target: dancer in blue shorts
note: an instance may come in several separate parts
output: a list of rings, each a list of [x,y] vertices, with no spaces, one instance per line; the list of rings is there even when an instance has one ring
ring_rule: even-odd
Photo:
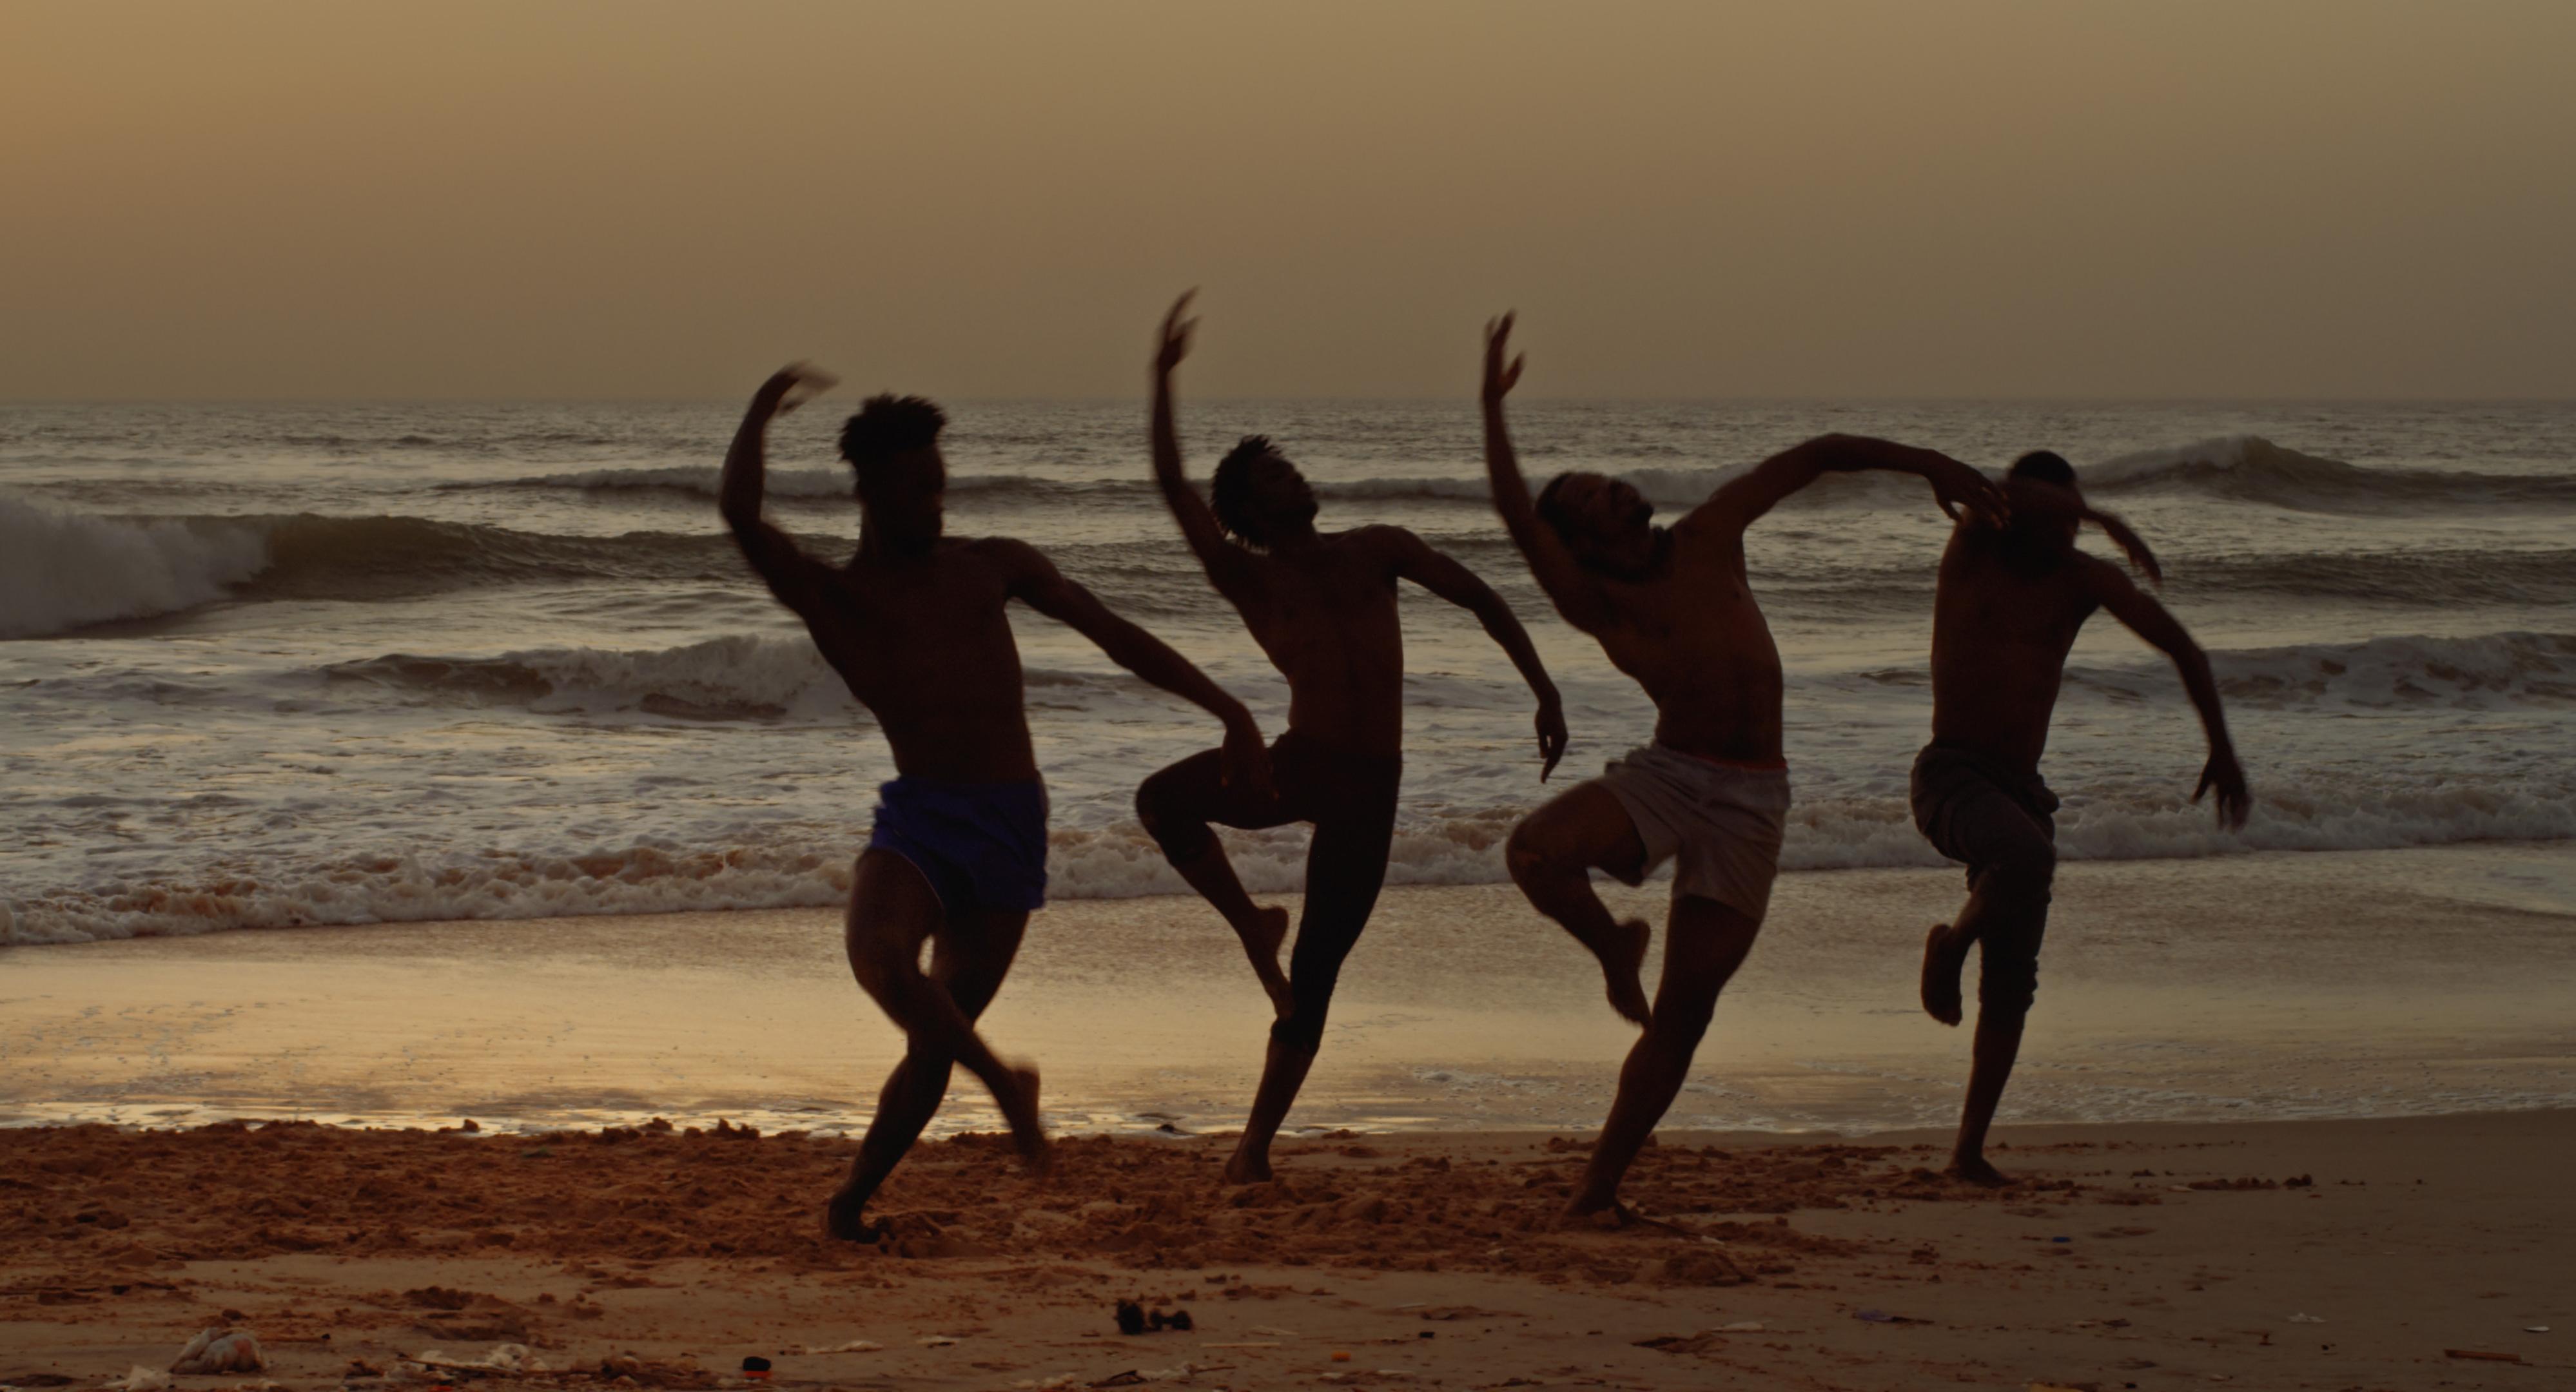
[[[821,652],[884,730],[900,776],[881,787],[873,837],[856,864],[846,930],[847,957],[860,984],[908,1035],[907,1055],[889,1077],[849,1178],[828,1204],[827,1228],[839,1238],[873,1240],[862,1210],[935,1112],[960,1062],[993,1092],[1025,1160],[1042,1171],[1047,1157],[1034,1068],[1000,1062],[973,1026],[999,987],[1045,888],[1047,804],[1024,715],[1022,669],[1004,606],[1016,599],[1086,635],[1123,668],[1212,712],[1224,723],[1223,776],[1251,791],[1269,792],[1268,757],[1248,711],[1169,647],[1110,611],[1033,547],[1012,539],[943,537],[944,464],[936,442],[946,417],[926,399],[875,396],[845,426],[840,451],[854,469],[863,525],[856,554],[839,566],[814,558],[761,515],[767,422],[825,380],[797,366],[776,373],[755,395],[724,464],[720,510],[754,571],[805,624]],[[918,965],[925,939],[933,946],[929,972]]]

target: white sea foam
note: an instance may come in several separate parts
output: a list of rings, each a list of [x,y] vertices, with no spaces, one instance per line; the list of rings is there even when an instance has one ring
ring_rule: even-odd
[[[100,622],[170,613],[217,600],[232,586],[259,572],[268,562],[263,535],[251,528],[220,526],[192,527],[173,522],[124,520],[57,511],[12,494],[0,493],[0,639],[41,636]]]
[[[851,857],[864,840],[864,829],[830,839],[710,848],[640,845],[585,854],[456,853],[371,857],[188,884],[142,884],[0,901],[0,944],[31,944],[303,925],[829,906],[847,896]],[[2468,842],[2576,839],[2576,790],[2389,780],[2370,783],[2260,785],[2253,819],[2241,834],[2218,830],[2207,807],[2186,801],[2187,783],[2070,794],[2057,819],[2059,853],[2067,860],[2175,859],[2269,851],[2372,850]],[[1894,798],[1840,798],[1794,806],[1781,863],[1789,871],[1945,865],[1916,832],[1905,804]],[[1060,827],[1051,834],[1050,895],[1069,900],[1189,892],[1138,825],[1126,821],[1094,829]],[[1500,850],[1521,808],[1405,820],[1395,840],[1387,881],[1391,885],[1491,884],[1507,880]],[[1242,881],[1256,895],[1294,893],[1302,884],[1307,831],[1293,828],[1222,834]]]
[[[429,699],[519,706],[540,714],[605,715],[626,712],[705,720],[761,719],[846,724],[869,718],[811,641],[800,635],[733,635],[661,649],[607,649],[583,646],[518,650],[487,658],[394,654],[325,667],[323,675],[334,680],[367,682],[419,694]],[[1142,686],[1126,676],[1030,667],[1023,671],[1024,684],[1061,706],[1066,692],[1122,692]]]

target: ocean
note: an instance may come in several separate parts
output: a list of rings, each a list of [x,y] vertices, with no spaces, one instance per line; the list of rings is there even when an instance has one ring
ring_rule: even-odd
[[[736,404],[0,405],[0,942],[17,947],[246,928],[828,905],[841,899],[890,761],[868,718],[736,556],[712,498]],[[2095,504],[2124,513],[2166,561],[2166,601],[2210,650],[2258,804],[2240,836],[2189,803],[2203,737],[2168,663],[2105,617],[2077,645],[2047,762],[2070,860],[2127,861],[2576,838],[2576,404],[1528,403],[1513,412],[1526,470],[1599,469],[1628,477],[1674,517],[1736,470],[1812,434],[1839,429],[1937,447],[1990,471],[2042,446],[2073,459]],[[1797,798],[1784,864],[1811,871],[1940,864],[1910,825],[1904,779],[1929,724],[1926,654],[1933,568],[1948,527],[1919,482],[1829,478],[1755,527],[1750,572],[1788,665],[1787,744]],[[1232,612],[1207,586],[1150,486],[1143,403],[950,403],[951,532],[1021,536],[1241,695],[1275,734],[1287,694]],[[1241,433],[1266,432],[1318,483],[1325,527],[1409,526],[1495,584],[1525,619],[1565,696],[1573,739],[1559,787],[1648,737],[1648,702],[1545,606],[1485,502],[1473,403],[1182,402],[1196,477]],[[1543,798],[1525,688],[1470,616],[1416,591],[1405,598],[1409,731],[1395,885],[1495,883],[1512,820]],[[1217,737],[1203,714],[1123,674],[1066,629],[1017,614],[1037,751],[1054,799],[1053,895],[1087,900],[1183,892],[1132,817],[1135,783]],[[770,515],[821,555],[847,552],[858,518],[830,440],[850,397],[832,396],[773,430]],[[1232,835],[1243,877],[1258,894],[1296,888],[1304,833]]]

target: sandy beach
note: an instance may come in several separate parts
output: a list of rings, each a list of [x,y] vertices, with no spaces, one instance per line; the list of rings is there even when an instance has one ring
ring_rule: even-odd
[[[0,982],[0,1121],[175,1126],[236,1117],[530,1129],[718,1120],[854,1136],[902,1042],[850,980],[833,911],[777,910],[236,932],[8,950]],[[2007,1123],[2272,1120],[2576,1107],[2575,890],[2556,845],[2073,864],[2063,869],[2029,1046],[2002,1117]],[[1369,1130],[1587,1129],[1598,1124],[1631,1032],[1604,1007],[1592,963],[1505,885],[1391,888],[1349,964],[1318,1063],[1291,1125]],[[1914,985],[1922,926],[1956,911],[1960,879],[1951,871],[1893,869],[1784,875],[1764,937],[1726,998],[1669,1125],[1677,1129],[1868,1132],[1951,1123],[1969,1041],[1923,1018]],[[1219,1130],[1241,1124],[1269,1014],[1231,936],[1195,898],[1057,902],[1041,913],[986,1026],[997,1047],[1043,1065],[1050,1125],[1077,1131]],[[937,1133],[998,1125],[980,1089],[956,1088]],[[1604,887],[1614,908],[1659,919],[1665,886]]]
[[[1889,1135],[1861,1144],[1667,1132],[1635,1173],[1631,1194],[1667,1226],[1555,1232],[1546,1223],[1583,1151],[1577,1139],[1523,1133],[1324,1138],[1287,1147],[1276,1183],[1223,1187],[1218,1137],[1068,1139],[1052,1181],[1020,1178],[996,1137],[963,1136],[919,1150],[885,1193],[889,1238],[873,1247],[821,1239],[812,1218],[851,1146],[814,1137],[658,1129],[524,1136],[270,1124],[142,1134],[89,1127],[0,1130],[0,1386],[90,1386],[168,1361],[202,1327],[250,1328],[271,1360],[263,1379],[293,1387],[457,1384],[740,1387],[744,1357],[771,1359],[773,1386],[997,1389],[1166,1383],[1188,1386],[2000,1387],[2537,1388],[2568,1386],[2571,1291],[2565,1258],[2576,1217],[2558,1158],[2576,1132],[2576,1113],[2556,1112],[2381,1121],[2012,1129],[1997,1157],[2025,1180],[1993,1193],[1932,1177],[1936,1136]],[[1192,1327],[1122,1337],[1113,1306],[1126,1298]]]
[[[890,1236],[879,1248],[827,1243],[814,1224],[899,1040],[847,982],[832,914],[805,910],[240,932],[11,951],[1,1052],[0,1386],[102,1385],[228,1320],[259,1335],[279,1383],[512,1381],[714,1386],[762,1356],[786,1386],[973,1388],[1116,1385],[1121,1374],[1194,1386],[2065,1387],[2469,1388],[2559,1386],[2575,1300],[2564,1257],[2576,1228],[2559,1158],[2574,1137],[2563,873],[2549,847],[2069,865],[2023,1078],[2006,1104],[1999,1161],[2026,1182],[1994,1194],[1937,1180],[1966,1040],[1920,1018],[1903,937],[1954,902],[1955,875],[1905,870],[1796,874],[1630,1195],[1672,1229],[1551,1230],[1628,1035],[1599,1001],[1596,975],[1499,886],[1392,890],[1357,958],[1273,1185],[1227,1189],[1216,1176],[1255,1064],[1261,1004],[1228,939],[1190,899],[1070,902],[1048,909],[989,1024],[997,1041],[1044,1063],[1060,1169],[1042,1184],[1013,1169],[981,1095],[964,1085],[884,1196]],[[1191,1331],[1119,1335],[1117,1300],[1193,1316]],[[526,1344],[545,1374],[418,1366],[484,1359],[500,1344]],[[1657,886],[1613,898],[1650,912]]]

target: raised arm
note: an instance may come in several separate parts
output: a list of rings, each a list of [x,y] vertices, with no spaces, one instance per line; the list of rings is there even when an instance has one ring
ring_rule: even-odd
[[[1221,588],[1241,570],[1245,558],[1240,550],[1228,542],[1214,511],[1185,477],[1177,433],[1172,395],[1172,373],[1187,354],[1196,320],[1183,317],[1196,291],[1180,295],[1163,321],[1154,365],[1155,373],[1150,432],[1154,473],[1161,492],[1187,540],[1211,578]]]
[[[1011,572],[1010,595],[1089,638],[1114,662],[1139,677],[1216,715],[1224,727],[1225,779],[1267,796],[1273,788],[1267,751],[1257,725],[1246,708],[1181,655],[1137,625],[1113,613],[1087,589],[1065,577],[1042,553],[1022,542],[996,541],[985,543],[1004,550]]]
[[[771,418],[791,410],[832,383],[832,378],[800,363],[775,372],[755,393],[725,458],[719,493],[719,511],[750,564],[783,603],[803,614],[811,597],[811,569],[819,563],[804,555],[785,531],[767,522],[762,515],[765,480],[765,433]]]
[[[1818,437],[1774,456],[1722,486],[1687,519],[1685,523],[1717,522],[1740,532],[1785,498],[1830,473],[1887,471],[1914,474],[1930,482],[1937,502],[1948,512],[1963,506],[1999,519],[2009,513],[1999,489],[1975,469],[1938,452],[1873,438],[1835,434]]]
[[[1515,317],[1509,313],[1487,324],[1481,393],[1486,461],[1492,500],[1507,530],[1540,585],[1568,622],[1591,633],[1610,619],[1610,609],[1596,577],[1582,567],[1560,536],[1537,516],[1532,497],[1521,474],[1505,421],[1502,402],[1521,376],[1525,359],[1509,352],[1508,339]]]
[[[2227,730],[2221,702],[2206,655],[2184,628],[2157,600],[2140,590],[2123,572],[2106,562],[2086,557],[2082,563],[2093,597],[2118,620],[2173,660],[2204,726],[2210,753],[2193,795],[2193,802],[2215,789],[2218,824],[2232,831],[2244,826],[2251,804],[2250,792]]]
[[[1398,574],[1475,615],[1486,631],[1507,654],[1539,701],[1535,725],[1543,761],[1542,782],[1559,762],[1568,740],[1560,696],[1520,621],[1500,595],[1464,565],[1427,544],[1411,531],[1393,526],[1369,529],[1382,536]]]

